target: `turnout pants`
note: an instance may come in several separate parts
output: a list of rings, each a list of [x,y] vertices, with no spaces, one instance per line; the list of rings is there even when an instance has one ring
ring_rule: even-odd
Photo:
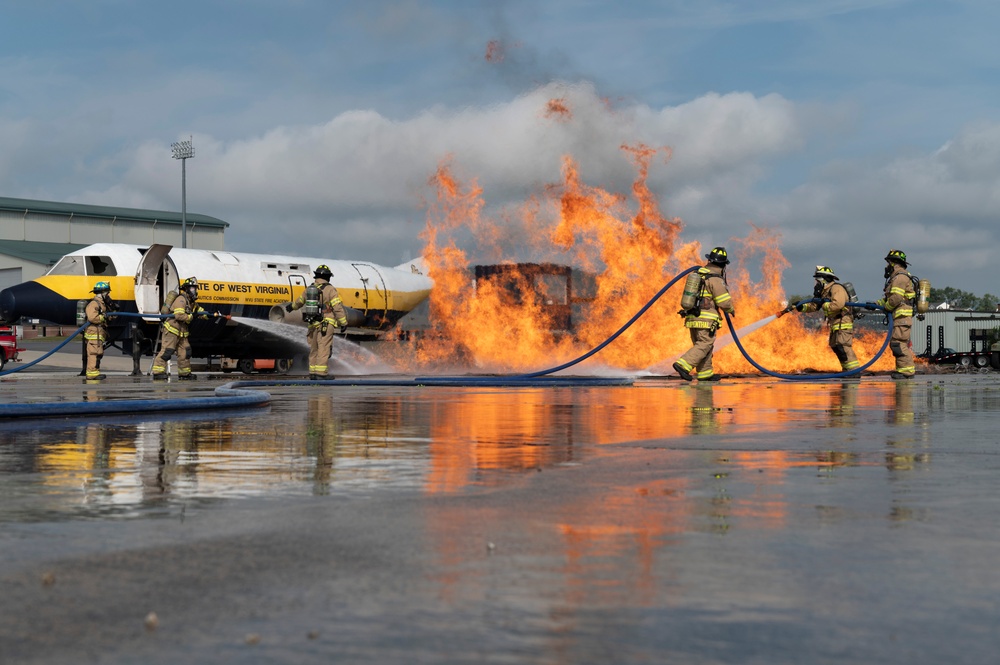
[[[851,370],[860,366],[853,349],[853,333],[848,331],[831,331],[829,338],[829,345],[836,355],[841,364],[843,371]]]
[[[87,360],[86,373],[86,378],[96,378],[100,373],[100,362],[104,352],[103,340],[100,338],[90,338],[88,337],[86,341]]]
[[[307,334],[310,349],[309,358],[309,374],[326,376],[328,372],[328,362],[332,349],[334,333],[337,327],[329,324],[314,324],[309,327]]]
[[[909,345],[912,325],[912,319],[906,318],[893,321],[894,326],[890,341],[890,348],[895,358],[896,364],[896,371],[903,374],[913,375],[915,372],[915,366],[913,354]]]
[[[677,361],[698,379],[703,379],[713,376],[714,372],[712,362],[716,333],[715,329],[697,328],[689,328],[690,335],[693,346]]]
[[[161,350],[154,360],[152,371],[154,375],[167,373],[167,362],[172,358],[176,358],[178,367],[178,375],[183,376],[192,374],[190,359],[191,355],[191,347],[187,337],[182,337],[163,329],[161,341]]]

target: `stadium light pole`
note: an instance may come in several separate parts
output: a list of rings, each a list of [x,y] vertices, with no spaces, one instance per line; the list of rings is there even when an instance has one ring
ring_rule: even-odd
[[[173,158],[182,160],[182,209],[181,213],[182,221],[182,248],[187,248],[186,239],[186,159],[194,157],[193,139],[188,139],[190,140],[177,142],[171,144],[172,153]]]

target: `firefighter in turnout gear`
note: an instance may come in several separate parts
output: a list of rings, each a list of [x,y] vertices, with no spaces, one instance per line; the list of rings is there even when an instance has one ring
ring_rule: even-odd
[[[110,284],[105,281],[98,281],[92,290],[94,297],[86,306],[85,311],[86,320],[89,325],[84,330],[87,360],[86,369],[86,380],[104,380],[107,376],[100,372],[100,365],[104,352],[104,345],[108,338],[107,323],[109,317],[114,316],[113,311],[114,307],[110,294]]]
[[[914,357],[910,345],[910,339],[914,308],[917,296],[912,278],[907,270],[908,266],[905,252],[893,249],[886,256],[884,298],[876,302],[885,309],[888,315],[893,317],[893,330],[890,342],[890,348],[895,358],[896,370],[889,375],[894,379],[912,379],[915,373]]]
[[[327,265],[319,265],[314,272],[314,283],[303,292],[295,302],[287,304],[284,309],[289,312],[303,308],[303,318],[308,324],[307,339],[310,347],[309,362],[309,380],[319,380],[326,379],[328,374],[328,363],[332,349],[334,332],[343,332],[347,325],[347,314],[337,289],[329,283],[333,273]]]
[[[713,372],[712,359],[716,334],[722,319],[720,311],[728,312],[730,316],[735,317],[734,309],[725,279],[725,268],[730,262],[724,247],[715,247],[710,253],[705,255],[709,262],[696,272],[701,278],[701,284],[696,304],[693,308],[679,312],[685,319],[685,325],[689,330],[693,346],[672,366],[684,380],[691,381],[694,377],[701,381],[716,381],[721,378]]]
[[[222,316],[218,313],[210,314],[197,304],[198,280],[191,276],[181,284],[178,294],[169,306],[171,316],[163,322],[161,333],[161,350],[154,360],[152,368],[153,380],[167,379],[167,362],[176,355],[179,379],[192,380],[197,378],[192,372],[190,363],[191,347],[189,340],[189,324],[196,317],[205,319]]]
[[[854,311],[846,305],[851,299],[847,287],[840,283],[832,268],[825,266],[816,266],[815,277],[814,298],[823,302],[805,302],[794,307],[797,311],[805,313],[822,310],[829,326],[829,345],[838,358],[844,371],[853,370],[860,366],[853,349],[853,331]],[[789,310],[783,310],[776,315],[781,316]]]

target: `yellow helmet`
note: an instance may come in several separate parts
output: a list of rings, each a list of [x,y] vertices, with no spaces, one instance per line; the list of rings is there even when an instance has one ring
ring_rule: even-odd
[[[827,266],[816,266],[816,269],[814,273],[814,278],[823,278],[835,281],[838,279],[833,270],[833,269]]]

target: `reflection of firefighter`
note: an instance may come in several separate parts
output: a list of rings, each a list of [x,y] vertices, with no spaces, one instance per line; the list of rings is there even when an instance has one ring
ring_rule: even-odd
[[[803,313],[823,310],[829,329],[829,345],[836,355],[844,371],[855,369],[860,366],[853,349],[853,324],[854,316],[852,308],[847,306],[850,296],[845,286],[841,284],[831,268],[826,266],[817,266],[815,274],[814,298],[822,300],[822,303],[810,302],[799,304],[795,309]],[[776,316],[782,316],[783,311]]]
[[[916,298],[913,282],[907,268],[906,253],[894,249],[889,251],[885,259],[887,264],[884,273],[885,279],[884,298],[879,300],[877,304],[884,307],[893,318],[893,329],[890,342],[890,348],[896,360],[896,370],[890,374],[893,379],[912,379],[915,373],[914,357],[910,348],[910,338],[914,305]]]
[[[730,262],[724,247],[716,247],[706,256],[708,263],[696,272],[702,279],[696,303],[692,308],[683,310],[679,313],[685,317],[685,325],[689,330],[693,346],[672,366],[683,379],[689,381],[696,377],[699,381],[718,381],[720,377],[714,374],[712,363],[716,333],[721,324],[720,309],[735,317],[735,313],[725,279],[725,268]]]
[[[712,434],[718,432],[717,411],[714,404],[713,386],[705,385],[695,387],[695,395],[691,410],[691,420],[690,429],[692,434]]]
[[[347,315],[337,289],[329,283],[333,273],[327,265],[319,265],[314,272],[314,283],[303,292],[295,302],[286,305],[286,311],[290,312],[297,309],[303,308],[303,318],[308,324],[307,339],[310,347],[309,362],[309,376],[312,381],[327,378],[329,359],[332,351],[333,337],[336,330],[343,332],[347,325]]]
[[[306,433],[308,452],[316,457],[316,465],[314,477],[314,491],[318,494],[324,494],[328,492],[334,461],[340,440],[341,424],[331,396],[313,396],[308,399]]]
[[[914,421],[914,414],[912,402],[912,387],[901,385],[897,385],[895,392],[895,408],[890,413],[892,420],[892,424],[899,425],[912,425]]]
[[[916,464],[929,462],[930,456],[926,453],[919,453],[913,448],[917,440],[910,429],[911,436],[891,439],[887,442],[890,450],[886,454],[886,465],[888,469],[895,471],[904,471],[914,469]],[[895,387],[895,406],[887,415],[890,424],[904,427],[913,425],[915,417],[912,399],[913,388],[912,384],[904,383],[898,383]]]
[[[161,334],[161,350],[154,360],[152,368],[153,380],[167,379],[167,363],[176,353],[179,378],[187,380],[197,378],[192,372],[190,363],[191,347],[189,340],[189,324],[196,317],[200,318],[219,317],[219,313],[210,315],[197,304],[198,283],[196,278],[190,277],[183,282],[177,295],[170,306],[172,316],[163,322]]]
[[[162,492],[169,493],[181,475],[187,473],[192,480],[196,479],[199,469],[205,470],[204,466],[200,467],[196,464],[181,465],[181,460],[184,453],[190,451],[198,451],[198,434],[195,424],[189,421],[180,421],[166,421],[162,422],[160,446],[158,453],[159,474],[157,484]]]
[[[110,284],[105,281],[98,281],[92,291],[95,297],[85,306],[85,317],[89,324],[84,331],[87,355],[86,380],[104,380],[107,376],[100,372],[100,365],[104,352],[104,346],[108,338],[107,323],[109,317],[113,316],[113,302],[110,295]]]
[[[854,421],[858,397],[859,384],[857,382],[845,381],[841,385],[839,392],[830,411],[831,421],[831,425],[837,427],[852,426]]]

